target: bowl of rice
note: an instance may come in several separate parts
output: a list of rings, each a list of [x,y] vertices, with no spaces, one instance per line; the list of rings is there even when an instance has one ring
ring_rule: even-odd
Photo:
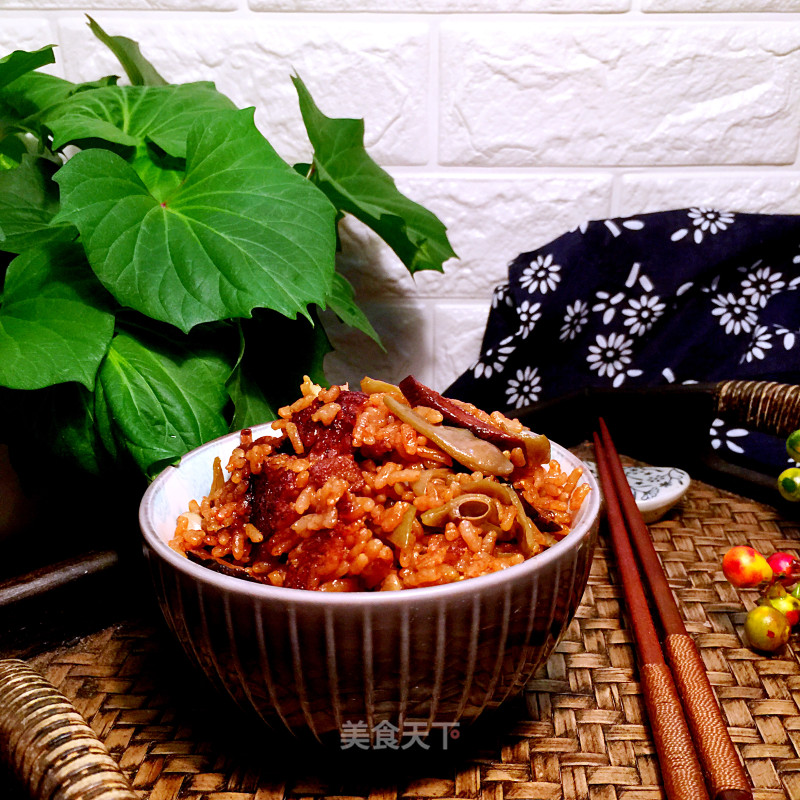
[[[305,379],[297,402],[279,410],[279,419],[216,439],[190,452],[151,483],[140,505],[140,526],[159,604],[167,623],[187,655],[221,693],[274,728],[330,742],[360,735],[362,744],[413,736],[468,723],[521,690],[552,650],[577,609],[587,581],[598,524],[600,494],[592,474],[572,453],[506,416],[441,396],[410,376],[397,386],[366,378],[358,391],[345,386],[321,387]]]

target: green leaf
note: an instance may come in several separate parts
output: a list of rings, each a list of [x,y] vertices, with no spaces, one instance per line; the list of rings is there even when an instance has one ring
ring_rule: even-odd
[[[7,86],[0,90],[0,119],[7,130],[16,130],[33,133],[43,142],[49,142],[49,131],[44,129],[43,122],[48,113],[69,97],[81,92],[116,84],[117,76],[108,76],[95,81],[76,84],[58,77],[38,72],[33,72],[24,75]]]
[[[80,144],[88,140],[100,140],[116,146],[136,148],[151,142],[173,157],[182,158],[186,157],[187,135],[199,116],[209,112],[219,113],[236,109],[231,100],[216,90],[213,83],[198,82],[168,86],[108,86],[74,93],[50,110],[46,117],[46,122],[53,135],[53,149],[59,149],[68,144]]]
[[[113,465],[98,433],[95,417],[95,395],[83,387],[75,385],[79,391],[74,415],[65,419],[59,427],[54,444],[56,451],[70,457],[81,465],[84,470],[94,475],[101,475]]]
[[[15,77],[6,83],[0,79],[0,128],[6,134],[17,132],[32,132],[42,141],[46,136],[41,128],[41,115],[44,110],[56,105],[75,91],[75,85],[58,77],[34,71],[19,74],[19,70],[10,70],[7,77]]]
[[[293,75],[293,81],[298,93],[301,112],[314,152],[312,179],[339,209],[351,213],[378,234],[394,251],[412,274],[417,271],[428,269],[441,271],[444,261],[456,256],[448,240],[445,227],[435,215],[400,193],[390,175],[375,163],[364,148],[364,120],[328,118],[319,110],[301,79]]]
[[[48,64],[55,63],[55,58],[52,44],[35,51],[28,51],[16,50],[0,59],[0,87],[6,86],[25,74]]]
[[[255,307],[271,308],[289,317],[307,313],[309,303],[323,304],[330,291],[334,273],[335,211],[323,194],[289,167],[255,128],[252,110],[223,112],[199,119],[189,134],[185,180],[170,198],[157,201],[125,160],[106,150],[78,152],[54,177],[62,188],[62,207],[55,222],[72,222],[78,228],[93,271],[119,302],[187,331],[200,322],[250,316]]]
[[[13,169],[21,163],[23,156],[29,152],[24,141],[17,135],[8,135],[0,141],[0,169],[4,170]]]
[[[100,27],[92,17],[87,15],[88,25],[93,34],[110,49],[120,62],[130,81],[134,85],[166,85],[167,83],[149,62],[142,55],[138,43],[126,37],[109,35]]]
[[[108,453],[114,462],[118,464],[125,460],[124,456],[129,455],[122,444],[118,442],[114,424],[113,413],[107,401],[103,385],[98,377],[93,395],[93,406],[91,412],[94,431],[99,442],[99,449]]]
[[[313,326],[305,320],[299,319],[293,323],[294,330],[293,337],[302,348],[300,354],[295,350],[286,349],[278,358],[278,362],[283,364],[280,374],[285,375],[284,388],[290,395],[285,402],[293,402],[299,395],[299,390],[303,377],[307,375],[313,382],[323,386],[330,386],[325,374],[324,363],[325,358],[333,349],[324,327],[316,318],[315,313]]]
[[[181,344],[175,338],[169,339],[150,333],[126,332],[114,337],[99,374],[102,397],[114,422],[115,438],[129,453],[144,474],[152,478],[165,466],[178,460],[180,456],[197,446],[229,431],[223,412],[229,399],[224,383],[232,368],[223,356],[213,350]]]
[[[107,309],[107,297],[88,267],[79,245],[61,245],[50,248],[29,251],[15,259],[8,268],[0,315],[0,384],[15,389],[36,389],[68,381],[77,381],[90,389],[94,386],[95,375],[113,334],[114,317]]]
[[[76,383],[65,383],[32,392],[0,388],[0,407],[11,423],[0,430],[0,440],[8,443],[15,468],[31,495],[52,504],[52,508],[66,508],[75,504],[78,497],[91,497],[91,511],[95,519],[119,519],[123,523],[112,530],[98,526],[85,526],[77,532],[85,545],[90,537],[98,543],[116,541],[132,532],[136,508],[148,483],[138,467],[125,451],[109,452],[100,437],[100,424],[97,399],[100,389],[93,392]],[[38,544],[46,544],[46,539],[37,539]],[[51,533],[52,538],[58,541],[58,533]]]
[[[131,165],[154,198],[160,202],[166,202],[182,184],[185,175],[186,165],[185,159],[174,158],[165,154],[154,145],[151,144],[145,147],[140,147],[131,161]]]
[[[70,241],[76,238],[77,232],[72,225],[50,225],[51,221],[59,208],[58,187],[52,179],[56,166],[50,160],[30,155],[23,155],[20,164],[15,168],[0,171],[0,250],[17,253],[33,247],[40,247],[56,241]]]
[[[241,367],[237,366],[232,373],[226,385],[231,399],[234,404],[234,414],[228,429],[234,431],[276,419],[277,414],[264,395],[257,383],[248,376]]]
[[[364,332],[384,349],[379,336],[368,319],[355,302],[355,294],[351,285],[344,276],[337,272],[334,277],[333,288],[328,300],[328,306],[342,322]]]
[[[232,432],[237,430],[277,418],[277,414],[270,405],[256,381],[252,380],[243,367],[243,363],[245,352],[245,336],[240,322],[238,326],[240,344],[237,361],[226,383],[229,396],[234,405],[234,413],[229,427]]]
[[[14,466],[21,479],[33,487],[42,486],[42,455],[46,453],[48,473],[60,475],[56,485],[50,484],[47,488],[47,500],[51,501],[54,490],[60,490],[64,483],[64,469],[74,476],[78,468],[97,475],[104,452],[101,443],[97,452],[90,443],[95,437],[92,430],[91,409],[93,402],[92,393],[78,383],[65,383],[35,391],[0,389],[0,406],[6,419],[5,429],[0,431],[0,441],[7,443],[14,458]]]
[[[99,435],[95,415],[95,394],[79,384],[72,383],[53,388],[52,396],[42,393],[49,399],[51,408],[47,409],[51,416],[50,444],[56,457],[79,466],[88,473],[98,476],[102,475],[112,466],[113,462]]]
[[[260,311],[250,320],[243,320],[241,324],[246,344],[242,365],[245,372],[259,387],[270,407],[276,409],[294,402],[300,395],[300,387],[306,374],[314,382],[324,386],[329,385],[324,368],[325,357],[333,350],[323,326],[319,320],[316,307],[311,307],[311,321],[304,318],[290,320],[271,312]]]
[[[6,130],[19,130],[40,133],[40,117],[48,110],[56,106],[75,91],[75,84],[55,76],[35,72],[24,75],[0,90],[0,117]]]

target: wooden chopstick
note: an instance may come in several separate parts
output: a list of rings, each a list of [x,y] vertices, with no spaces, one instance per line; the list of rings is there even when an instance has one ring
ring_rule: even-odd
[[[646,525],[637,506],[618,454],[605,421],[600,418],[600,439],[595,441],[596,450],[602,455],[607,467],[616,502],[621,505],[627,529],[641,565],[641,572],[647,584],[663,630],[665,655],[684,708],[692,737],[706,776],[709,789],[714,800],[752,800],[752,791],[709,681],[705,667],[696,645],[687,631]]]
[[[613,547],[621,577],[623,590],[640,664],[640,678],[661,768],[666,793],[669,800],[709,800],[702,770],[683,711],[679,695],[661,649],[621,510],[615,491],[608,461],[598,435],[594,433],[594,442],[599,478],[606,502],[606,509]]]

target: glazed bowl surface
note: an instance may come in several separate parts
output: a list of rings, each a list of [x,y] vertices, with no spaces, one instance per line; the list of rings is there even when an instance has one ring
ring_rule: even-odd
[[[550,652],[573,617],[585,589],[598,527],[600,493],[592,473],[585,468],[582,479],[592,487],[576,516],[570,533],[561,541],[523,563],[491,574],[441,586],[384,592],[329,593],[269,586],[222,574],[192,562],[169,546],[177,519],[193,498],[199,501],[209,492],[214,458],[220,456],[223,466],[239,442],[239,432],[211,441],[185,455],[177,467],[169,467],[150,484],[140,504],[139,522],[157,597],[167,623],[190,660],[196,664],[218,690],[274,728],[310,735],[324,742],[342,739],[356,730],[370,737],[385,729],[423,731],[466,724],[521,690]],[[582,465],[573,454],[553,443],[553,456],[565,469]],[[268,424],[253,427],[254,438],[272,431]]]

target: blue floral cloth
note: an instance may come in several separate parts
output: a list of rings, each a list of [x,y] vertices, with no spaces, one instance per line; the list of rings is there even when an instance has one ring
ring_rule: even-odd
[[[520,254],[509,264],[507,281],[495,288],[479,358],[445,393],[485,407],[513,410],[587,387],[653,386],[744,378],[798,383],[800,376],[800,216],[743,214],[707,208],[691,208],[629,217],[588,222],[536,250]],[[740,456],[782,470],[788,463],[782,441],[729,425],[713,419],[709,432],[710,446],[733,463]]]

